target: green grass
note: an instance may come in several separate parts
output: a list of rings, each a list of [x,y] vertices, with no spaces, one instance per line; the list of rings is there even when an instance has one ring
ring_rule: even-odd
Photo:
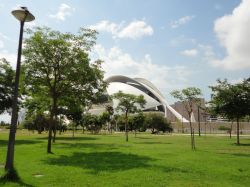
[[[53,154],[46,154],[47,135],[29,134],[25,131],[19,131],[16,138],[15,167],[21,177],[21,181],[12,183],[1,181],[0,186],[39,186],[43,187],[52,186],[64,187],[75,186],[106,187],[115,186],[144,186],[160,187],[171,186],[226,186],[250,186],[250,137],[241,137],[242,146],[238,146],[234,144],[236,138],[206,136],[196,137],[196,141],[197,151],[192,151],[190,147],[190,136],[161,135],[139,134],[136,139],[131,133],[128,144],[125,142],[125,138],[123,134],[106,135],[95,135],[77,134],[75,138],[71,138],[70,134],[62,135],[58,137],[56,142],[53,146]],[[3,175],[4,171],[3,165],[5,160],[8,134],[1,132],[0,138],[0,175]],[[43,175],[38,177],[35,175]]]

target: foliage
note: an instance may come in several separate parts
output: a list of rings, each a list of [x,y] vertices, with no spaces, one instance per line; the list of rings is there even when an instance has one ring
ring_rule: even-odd
[[[187,112],[189,117],[189,121],[191,138],[191,145],[192,149],[195,149],[195,145],[194,130],[192,126],[191,115],[192,117],[193,112],[193,108],[195,105],[199,105],[200,103],[199,104],[200,99],[199,98],[201,95],[202,94],[200,89],[195,87],[190,87],[180,90],[175,90],[171,92],[171,95],[175,98],[182,102],[183,102],[185,108]]]
[[[223,126],[219,126],[218,130],[228,131],[232,129],[229,127]]]
[[[83,123],[87,130],[90,131],[95,134],[99,133],[99,132],[102,128],[102,126],[104,122],[101,116],[98,116],[89,114],[85,114],[84,117]]]
[[[250,82],[246,80],[241,83],[238,83],[233,85],[227,82],[227,80],[222,81],[218,79],[216,86],[210,86],[213,92],[213,95],[212,99],[210,103],[212,108],[214,112],[225,117],[232,120],[236,120],[246,116],[250,114]]]
[[[146,100],[145,100],[143,95],[136,96],[136,95],[124,93],[121,91],[119,91],[111,96],[111,98],[118,100],[118,104],[116,108],[117,111],[121,111],[121,112],[125,113],[125,127],[126,141],[128,141],[128,114],[131,113],[139,112],[140,110],[140,108],[144,108],[145,103],[146,105]]]
[[[118,91],[120,92],[114,94],[111,96],[113,99],[117,99],[119,103],[118,104],[116,108],[117,111],[121,111],[125,113],[134,113],[140,111],[139,107],[143,108],[146,103],[146,100],[145,100],[143,95],[136,96],[136,95],[124,93],[122,91]]]
[[[145,117],[143,113],[141,112],[134,114],[130,116],[129,116],[128,120],[129,126],[129,128],[132,132],[132,130],[139,131],[146,131],[146,129],[144,127],[144,123]]]
[[[59,107],[69,109],[71,114],[73,110],[79,112],[78,104],[85,108],[91,101],[96,99],[105,90],[106,84],[103,79],[103,72],[101,69],[101,61],[99,60],[90,63],[90,61],[88,53],[95,43],[96,37],[96,31],[81,28],[77,34],[63,33],[45,27],[38,27],[33,30],[27,30],[28,37],[25,41],[25,46],[23,52],[25,59],[24,65],[25,71],[25,85],[28,98],[42,100],[47,97],[45,105],[50,112],[49,136],[48,147],[48,152],[51,152],[52,122],[57,120],[58,110]],[[72,109],[73,107],[77,107],[77,109]],[[71,106],[73,101],[74,105]]]
[[[226,117],[231,120],[236,120],[237,122],[237,144],[240,144],[239,137],[239,119],[245,117],[250,114],[250,81],[246,80],[240,83],[234,84],[234,85],[227,82],[227,80],[222,81],[218,80],[216,86],[210,86],[213,92],[213,96],[211,102],[210,102],[212,110],[216,113],[225,117]]]
[[[14,71],[7,60],[3,58],[4,59],[0,59],[0,114],[2,113],[11,107],[12,103],[12,98],[14,83],[14,75],[15,75]]]
[[[154,113],[146,113],[145,116],[145,120],[144,122],[147,127],[147,128],[151,129],[152,134],[155,134],[160,132],[160,131],[164,133],[167,132],[172,132],[173,130],[171,126],[171,122],[166,119],[162,114]]]
[[[39,115],[31,116],[22,123],[24,124],[22,124],[25,129],[32,130],[37,130],[40,135],[43,131],[47,131],[48,129],[48,125],[49,121],[47,117],[41,114],[37,114]]]

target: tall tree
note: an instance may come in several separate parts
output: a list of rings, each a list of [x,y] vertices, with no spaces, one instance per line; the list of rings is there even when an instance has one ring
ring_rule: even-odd
[[[195,87],[190,87],[180,90],[175,90],[171,92],[171,95],[175,98],[177,99],[183,103],[186,110],[188,114],[189,120],[190,129],[191,141],[191,145],[192,149],[195,149],[194,128],[193,130],[191,117],[193,114],[193,109],[195,105],[199,104],[200,100],[200,98],[199,98],[201,95],[202,94],[200,89]]]
[[[146,105],[146,100],[145,100],[143,95],[135,96],[137,95],[122,93],[124,92],[120,91],[119,92],[112,95],[113,100],[114,99],[117,99],[119,103],[118,104],[116,108],[117,111],[121,111],[125,113],[125,129],[126,141],[128,141],[128,114],[130,113],[134,113],[140,111],[140,108],[144,108],[145,103]]]
[[[3,58],[4,59],[0,59],[0,114],[7,110],[7,109],[11,108],[12,102],[12,98],[14,82],[14,75],[15,75],[14,71],[7,60]]]
[[[96,37],[96,31],[81,28],[77,34],[63,33],[46,28],[47,27],[38,27],[33,30],[28,30],[27,33],[30,37],[25,40],[25,47],[23,53],[25,57],[25,80],[28,96],[32,97],[34,94],[46,96],[50,99],[49,107],[50,115],[50,119],[47,152],[51,153],[52,128],[57,118],[58,107],[63,99],[73,97],[77,98],[78,103],[82,105],[91,100],[97,97],[100,93],[104,91],[106,84],[103,80],[103,72],[101,69],[101,63],[100,59],[90,64],[88,53],[95,43]]]
[[[216,86],[210,86],[213,92],[211,103],[211,106],[215,113],[226,117],[230,119],[231,120],[236,120],[237,124],[237,142],[238,146],[240,144],[239,129],[239,123],[240,119],[250,114],[250,81],[246,80],[240,83],[235,84],[231,84],[226,80],[222,81],[218,80]]]

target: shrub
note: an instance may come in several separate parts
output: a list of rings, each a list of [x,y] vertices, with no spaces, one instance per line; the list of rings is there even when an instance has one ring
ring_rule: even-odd
[[[145,116],[145,122],[144,122],[146,127],[150,129],[151,129],[152,134],[155,134],[161,132],[165,133],[166,132],[172,132],[173,130],[172,126],[171,128],[171,124],[162,114],[156,113],[146,113]]]

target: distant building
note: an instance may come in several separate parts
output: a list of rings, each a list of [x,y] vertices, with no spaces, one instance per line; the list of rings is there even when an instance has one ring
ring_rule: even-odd
[[[198,117],[200,117],[200,121],[203,122],[205,122],[207,117],[207,113],[204,111],[205,105],[205,100],[204,98],[200,98],[198,103],[199,103],[200,108],[199,109],[200,116],[198,116],[198,106],[197,104],[193,104],[193,121],[198,121]],[[183,102],[177,101],[179,102],[176,102],[172,105],[170,106],[173,108],[184,117],[187,119],[189,119],[188,113],[186,109],[185,108],[185,103]],[[168,119],[170,119],[172,121],[176,121],[177,118],[168,110],[167,113]]]
[[[147,80],[143,78],[132,78],[134,79],[124,76],[119,75],[115,76],[112,76],[105,80],[108,83],[107,92],[108,95],[111,95],[120,91],[131,94],[138,95],[143,95],[146,101],[146,105],[145,106],[142,110],[146,112],[147,111],[154,111],[163,112],[165,116],[165,117],[169,118],[168,113],[176,119],[183,120],[183,122],[188,122],[187,117],[183,116],[171,106],[168,104],[166,100],[162,94],[152,83]],[[92,113],[96,114],[102,111],[104,111],[104,106],[99,106],[95,105],[90,111]],[[113,99],[112,103],[114,108],[116,108],[118,101]]]

